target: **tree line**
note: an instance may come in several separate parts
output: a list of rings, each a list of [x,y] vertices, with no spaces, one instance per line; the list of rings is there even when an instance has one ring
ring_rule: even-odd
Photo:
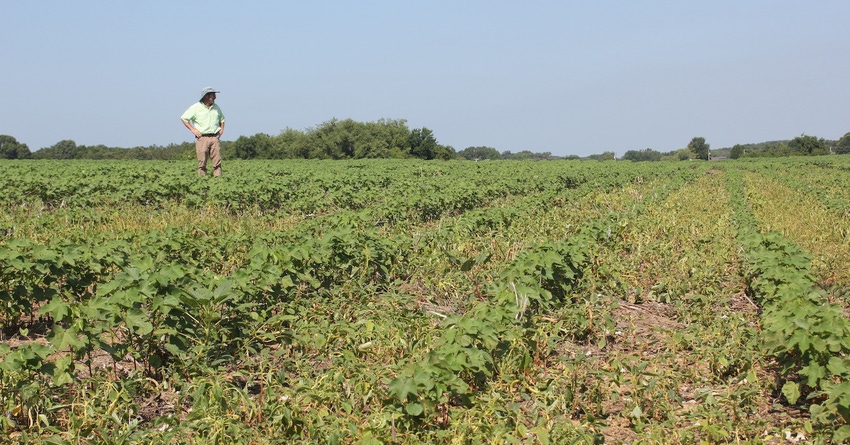
[[[833,154],[850,154],[850,132],[837,141],[831,141],[804,134],[789,141],[776,141],[753,144],[737,144],[732,147],[712,151],[709,144],[701,137],[694,137],[686,148],[664,153],[648,148],[644,150],[629,150],[622,156],[621,160],[640,161],[687,160],[692,159],[706,160],[728,158],[732,159],[745,158],[803,156],[815,156]]]
[[[302,131],[288,128],[276,136],[259,133],[252,136],[240,136],[234,141],[221,141],[221,148],[223,157],[243,159],[355,159],[378,158],[456,159],[457,154],[453,147],[439,144],[432,131],[426,128],[409,129],[405,120],[382,119],[376,122],[358,122],[351,119],[342,120],[332,119],[315,127]],[[52,146],[31,152],[25,144],[19,143],[13,136],[0,136],[0,159],[133,159],[182,160],[195,158],[195,147],[193,142],[156,146],[128,148],[78,145],[72,140],[63,140]]]
[[[804,134],[789,141],[774,141],[757,144],[737,144],[730,149],[729,157],[735,159],[742,157],[774,157],[797,156],[813,156],[831,154],[850,154],[850,132],[837,141],[831,141]]]
[[[616,153],[609,151],[581,158],[577,156],[556,157],[549,152],[537,153],[525,150],[515,153],[484,146],[471,146],[459,151],[450,146],[439,144],[432,131],[425,127],[409,129],[405,119],[382,119],[375,122],[358,122],[351,119],[339,120],[335,118],[303,131],[287,128],[276,136],[260,133],[250,136],[240,136],[234,141],[221,141],[222,153],[225,158],[250,159],[334,159],[409,158],[447,160],[454,159],[477,160],[555,160],[560,159],[617,160]],[[792,140],[743,145],[739,144],[712,152],[704,137],[694,137],[686,148],[664,153],[648,148],[644,150],[627,150],[620,159],[633,162],[725,158],[799,156],[850,153],[850,132],[837,141],[829,141],[812,136],[802,135]],[[73,140],[63,140],[52,146],[31,152],[26,144],[19,142],[12,136],[0,135],[0,159],[125,159],[148,160],[190,160],[195,158],[194,142],[131,148],[77,145]]]

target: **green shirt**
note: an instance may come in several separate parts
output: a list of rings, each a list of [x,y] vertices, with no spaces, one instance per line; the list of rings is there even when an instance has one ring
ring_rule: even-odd
[[[223,113],[216,103],[209,107],[200,102],[196,102],[187,109],[180,118],[183,120],[189,122],[202,134],[214,134],[219,132],[222,124],[225,120]]]

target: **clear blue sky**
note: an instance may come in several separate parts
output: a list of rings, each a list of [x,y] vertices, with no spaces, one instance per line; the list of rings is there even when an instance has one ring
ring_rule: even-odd
[[[499,0],[406,1],[402,0],[322,1],[3,1],[0,5],[0,134],[11,135],[34,151],[68,138],[80,145],[132,146],[165,145],[193,140],[178,118],[207,85],[223,91],[217,99],[227,118],[225,141],[261,133],[276,135],[285,129],[307,130],[333,118],[370,122],[383,118],[407,120],[408,128],[429,128],[440,143],[461,150],[470,146],[571,155],[651,149],[665,152],[685,147],[692,137],[703,136],[712,148],[790,138],[804,134],[835,140],[850,130],[850,35],[847,28],[850,0],[577,1]]]

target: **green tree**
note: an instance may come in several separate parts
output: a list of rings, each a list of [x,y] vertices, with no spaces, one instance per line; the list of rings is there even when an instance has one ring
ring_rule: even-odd
[[[78,159],[125,159],[127,155],[128,150],[119,148],[111,148],[101,144],[100,145],[88,146],[78,146],[74,156]]]
[[[534,161],[560,159],[559,157],[553,156],[551,152],[542,152],[538,153],[528,150],[524,150],[517,153],[506,152],[502,154],[502,159],[521,160],[536,160]]]
[[[687,148],[694,153],[697,159],[705,160],[709,160],[710,154],[710,146],[705,141],[705,137],[694,137],[688,145]]]
[[[351,119],[341,120],[335,118],[325,122],[309,133],[310,135],[310,158],[329,159],[344,159],[351,158],[354,152],[354,144],[351,132],[357,123]]]
[[[273,139],[274,147],[273,151],[275,158],[284,159],[292,159],[309,158],[310,154],[310,137],[302,131],[296,130],[291,128],[287,128]]]
[[[75,159],[77,152],[77,144],[72,140],[63,140],[53,145],[53,146],[41,149],[33,153],[32,157],[36,159]]]
[[[14,137],[6,135],[0,135],[0,159],[24,159],[30,157],[31,153],[27,145],[19,143]]]
[[[307,132],[305,140],[300,140],[289,130],[287,137],[299,145],[288,148],[296,157],[342,159],[383,158],[391,157],[398,158],[412,154],[411,150],[416,149],[423,159],[440,158],[443,147],[439,146],[428,129],[409,131],[404,120],[381,120],[369,123],[363,123],[348,119],[341,121],[333,119]]]
[[[623,160],[638,161],[660,161],[662,157],[661,153],[650,148],[646,148],[646,149],[642,151],[632,150],[625,152],[622,158]]]
[[[729,158],[732,159],[739,159],[744,153],[744,146],[740,144],[735,144],[729,151]]]
[[[495,148],[483,146],[472,146],[459,151],[458,155],[468,160],[498,160],[502,159],[502,156]]]
[[[536,159],[536,154],[528,150],[524,150],[517,153],[512,154],[511,158],[509,159],[516,160],[532,160]]]
[[[194,160],[196,156],[194,142],[184,142],[180,144],[170,144],[162,148],[162,156],[164,160]]]
[[[234,142],[233,146],[236,157],[240,159],[253,159],[258,158],[265,159],[269,159],[273,158],[273,142],[270,135],[259,133],[249,137],[241,136]]]
[[[607,151],[600,154],[594,154],[587,156],[587,160],[607,161],[612,160],[616,160],[616,153],[611,151]]]
[[[405,120],[380,119],[376,122],[368,122],[356,128],[354,134],[355,148],[354,157],[359,159],[368,158],[400,158],[406,156],[407,140],[410,133]]]
[[[846,133],[837,143],[835,147],[835,154],[850,154],[850,132]]]
[[[75,141],[71,140],[62,140],[52,147],[55,149],[56,159],[74,159],[76,155],[77,147]]]
[[[828,148],[824,139],[803,134],[791,140],[787,145],[793,154],[800,155],[814,156],[817,155],[824,155],[829,153]]]
[[[456,155],[454,149],[448,146],[442,146],[438,143],[431,130],[424,127],[420,129],[412,129],[408,139],[409,153],[414,157],[429,160],[435,159],[446,160],[453,159]]]

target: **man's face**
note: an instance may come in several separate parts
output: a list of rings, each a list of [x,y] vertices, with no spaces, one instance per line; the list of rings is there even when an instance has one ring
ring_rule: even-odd
[[[204,103],[208,105],[210,105],[214,103],[216,98],[216,94],[214,93],[208,93],[205,97]]]

